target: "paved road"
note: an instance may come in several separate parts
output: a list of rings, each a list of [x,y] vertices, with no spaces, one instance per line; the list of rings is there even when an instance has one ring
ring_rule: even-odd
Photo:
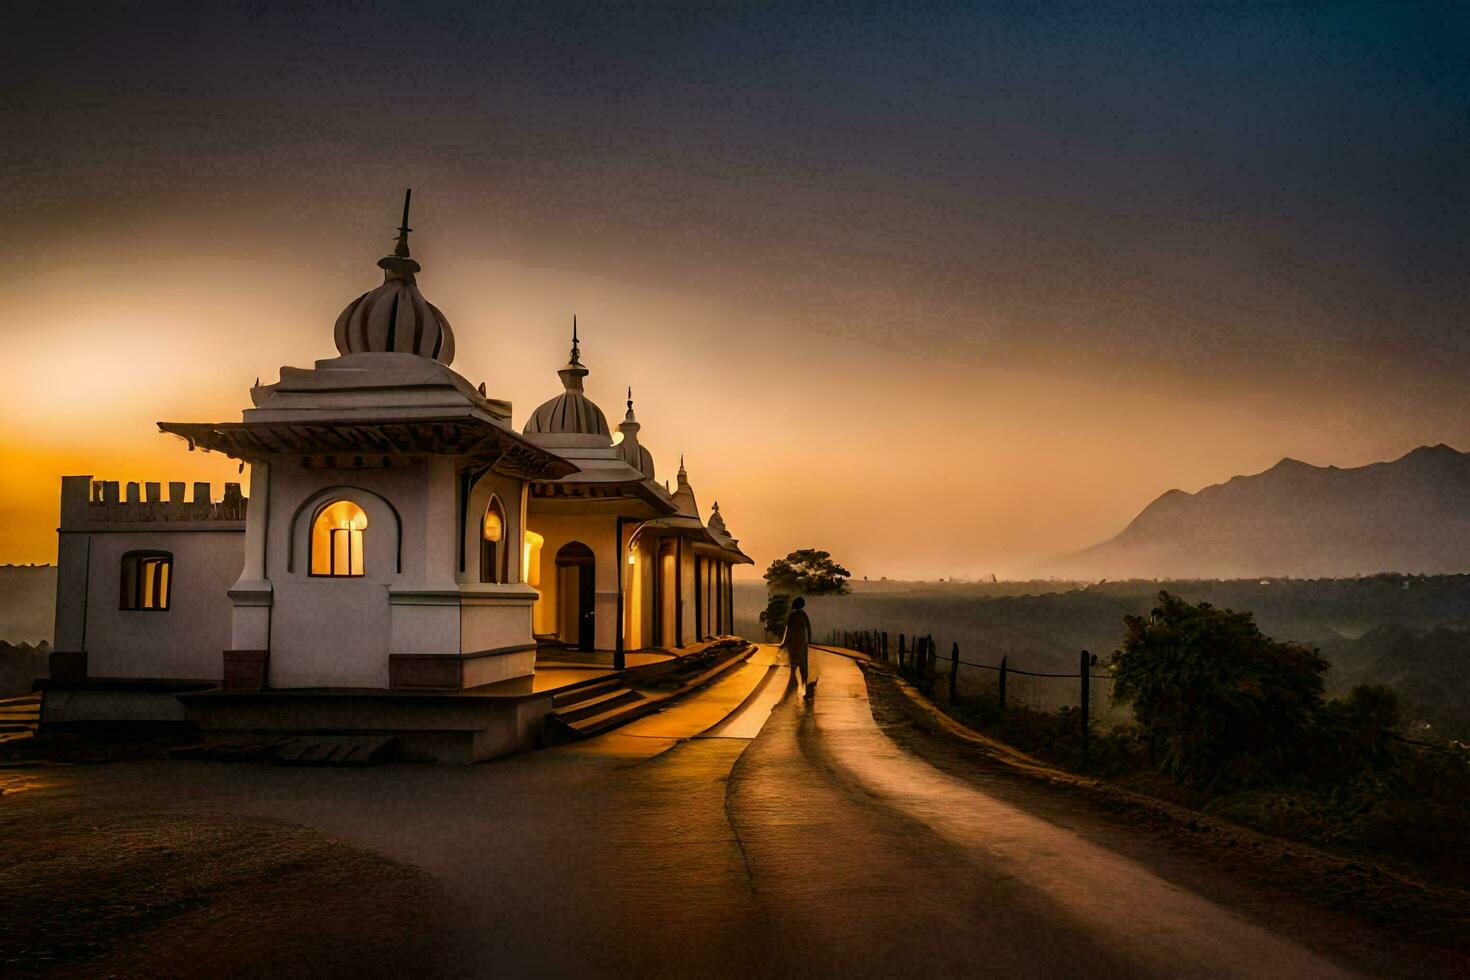
[[[815,653],[823,694],[813,705],[785,696],[787,674],[767,647],[745,667],[693,700],[593,741],[470,768],[399,766],[353,771],[194,763],[133,763],[64,770],[5,804],[64,799],[100,806],[162,807],[280,817],[343,836],[425,869],[446,885],[453,931],[450,964],[461,975],[943,975],[1332,976],[1343,971],[1230,897],[1177,860],[1146,858],[1014,796],[935,768],[892,740],[875,724],[860,671],[846,658]]]

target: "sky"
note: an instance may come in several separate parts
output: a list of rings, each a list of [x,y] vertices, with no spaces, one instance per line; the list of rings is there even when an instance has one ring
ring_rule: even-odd
[[[826,547],[859,577],[1021,576],[1058,554],[1111,537],[1160,492],[1204,487],[1294,457],[1318,464],[1359,465],[1439,442],[1470,450],[1470,58],[1470,11],[1458,5],[1261,3],[898,5],[667,4],[620,6],[365,4],[319,6],[15,3],[0,45],[0,220],[7,260],[0,264],[0,562],[53,561],[60,475],[129,480],[241,480],[231,460],[188,451],[154,422],[237,420],[254,379],[335,355],[331,329],[343,305],[382,280],[373,263],[391,249],[404,187],[414,188],[413,245],[422,290],[454,324],[457,370],[514,404],[516,425],[557,391],[573,312],[579,319],[590,394],[616,423],[628,384],[661,478],[672,479],[682,451],[702,507],[714,500],[758,567],[796,547]]]

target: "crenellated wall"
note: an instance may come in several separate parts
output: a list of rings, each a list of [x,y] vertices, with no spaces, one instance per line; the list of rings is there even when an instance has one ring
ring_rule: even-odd
[[[187,484],[183,481],[157,482],[128,482],[95,480],[87,477],[63,477],[61,512],[61,527],[75,528],[87,522],[166,523],[206,521],[244,522],[249,500],[242,495],[240,483],[225,483],[220,499],[213,498],[211,484],[207,482],[192,483],[192,497],[186,497]],[[168,490],[167,499],[162,492],[165,484]]]
[[[163,499],[163,483],[96,481],[90,475],[63,477],[60,512],[55,650],[91,678],[154,678],[174,680],[208,680],[220,677],[220,651],[229,647],[232,610],[228,592],[242,568],[245,519],[248,503],[237,483],[224,484],[222,496],[215,500],[209,483],[194,483],[192,499],[186,499],[185,482],[168,482],[168,498]],[[171,557],[169,608],[144,610],[122,608],[122,561],[133,551],[167,552]]]

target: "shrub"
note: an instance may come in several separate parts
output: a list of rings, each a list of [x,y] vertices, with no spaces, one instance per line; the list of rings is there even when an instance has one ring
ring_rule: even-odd
[[[1176,781],[1208,786],[1249,785],[1275,779],[1298,766],[1311,740],[1313,723],[1322,699],[1324,673],[1328,665],[1315,649],[1271,639],[1258,630],[1251,613],[1217,609],[1207,603],[1193,604],[1163,591],[1149,617],[1127,616],[1125,641],[1112,660],[1115,699],[1131,705],[1155,765]]]

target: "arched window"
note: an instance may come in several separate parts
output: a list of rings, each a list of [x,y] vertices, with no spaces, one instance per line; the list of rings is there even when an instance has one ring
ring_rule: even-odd
[[[348,500],[338,500],[326,506],[319,512],[312,525],[310,567],[312,576],[357,577],[364,575],[364,532],[368,524],[367,516],[360,506]]]
[[[497,497],[492,497],[485,512],[482,527],[480,581],[486,583],[498,583],[502,580],[501,567],[501,557],[506,545],[504,512]]]
[[[133,551],[125,554],[122,559],[121,572],[120,609],[132,611],[168,611],[171,589],[171,573],[172,557],[171,553],[159,551]]]

